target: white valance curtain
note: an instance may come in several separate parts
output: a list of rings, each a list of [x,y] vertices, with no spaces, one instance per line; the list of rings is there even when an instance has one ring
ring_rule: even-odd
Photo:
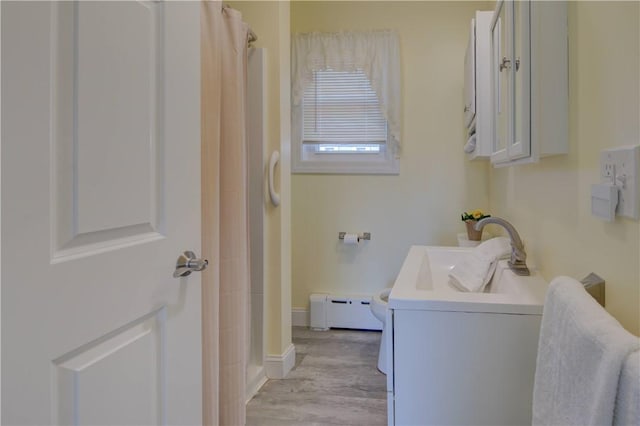
[[[391,30],[377,31],[328,33],[307,33],[294,35],[292,42],[292,100],[294,108],[301,105],[305,89],[313,80],[313,71],[330,70],[344,72],[362,71],[369,79],[372,87],[376,93],[384,117],[387,121],[391,138],[391,145],[396,149],[400,146],[401,123],[400,50],[398,33]]]

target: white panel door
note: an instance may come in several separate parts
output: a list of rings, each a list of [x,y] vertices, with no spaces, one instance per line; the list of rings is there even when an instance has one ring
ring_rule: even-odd
[[[200,253],[200,62],[199,3],[191,2],[127,1],[123,2],[1,2],[2,86],[2,424],[83,424],[100,425],[201,424],[201,292],[199,272],[177,280],[172,276],[178,255],[187,249]]]

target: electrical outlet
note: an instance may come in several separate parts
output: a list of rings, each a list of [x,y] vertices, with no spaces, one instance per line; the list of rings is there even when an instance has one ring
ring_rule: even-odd
[[[640,215],[640,198],[638,192],[640,185],[640,175],[638,171],[640,160],[640,145],[617,148],[602,151],[601,156],[601,181],[604,183],[612,183],[619,187],[618,204],[616,210],[616,215],[628,217],[634,219],[639,219]]]
[[[614,171],[615,167],[614,166],[614,161],[612,157],[612,153],[609,151],[601,151],[601,162],[600,160],[601,167],[601,178],[607,178],[613,184]],[[607,181],[605,180],[603,183]]]

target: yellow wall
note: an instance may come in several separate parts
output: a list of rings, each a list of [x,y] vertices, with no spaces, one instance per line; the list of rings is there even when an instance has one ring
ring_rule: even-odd
[[[463,61],[471,19],[475,10],[487,5],[479,2],[291,2],[291,32],[385,29],[397,29],[401,40],[403,103],[403,133],[400,176],[312,175],[296,174],[292,176],[292,294],[294,308],[307,308],[309,294],[315,292],[354,293],[371,293],[392,285],[411,244],[456,245],[456,233],[465,231],[459,214],[466,209],[488,208],[488,175],[486,162],[470,163],[466,161],[462,149],[465,137],[462,122]],[[341,246],[338,242],[338,231],[372,232],[372,240],[358,246]]]
[[[238,1],[228,3],[236,9],[242,12],[243,18],[257,35],[258,39],[253,46],[266,48],[266,79],[267,91],[266,126],[267,142],[264,148],[265,172],[269,157],[274,150],[280,150],[281,160],[276,175],[276,188],[281,194],[281,206],[273,207],[265,190],[264,234],[264,285],[266,309],[266,331],[265,342],[267,355],[281,356],[291,343],[291,260],[290,213],[291,207],[289,139],[290,130],[289,71],[290,67],[289,3],[280,1]]]
[[[640,2],[569,2],[570,153],[564,156],[544,159],[538,164],[504,169],[490,169],[490,200],[491,212],[512,222],[520,232],[532,263],[538,265],[546,278],[550,279],[557,275],[569,275],[580,279],[593,271],[606,279],[606,307],[627,329],[636,334],[640,334],[640,227],[638,221],[621,218],[610,224],[593,217],[590,212],[590,184],[599,182],[599,156],[602,149],[640,143],[640,32]]]
[[[410,244],[455,244],[455,233],[463,231],[457,215],[463,210],[476,207],[487,208],[495,215],[505,217],[519,229],[530,257],[548,279],[564,274],[580,278],[593,271],[607,279],[607,308],[628,330],[640,334],[640,227],[637,221],[619,218],[612,225],[590,216],[590,185],[599,181],[598,166],[600,149],[640,143],[639,32],[639,2],[569,2],[570,98],[570,154],[541,160],[540,164],[493,170],[484,163],[467,163],[459,148],[464,138],[461,122],[462,59],[472,10],[493,8],[488,3],[441,2],[293,2],[291,9],[291,32],[354,30],[382,28],[397,28],[401,37],[404,111],[401,174],[397,176],[364,176],[292,175],[293,214],[293,308],[306,308],[311,292],[368,293],[392,284]],[[337,244],[338,231],[372,231],[372,241],[355,248]]]
[[[640,143],[639,31],[640,11],[639,2],[569,2],[570,100],[570,154],[541,160],[540,164],[493,170],[484,163],[467,163],[461,151],[464,137],[461,121],[463,59],[470,17],[475,9],[492,10],[491,2],[291,2],[291,32],[395,28],[401,36],[403,79],[403,147],[400,176],[291,175],[291,218],[286,205],[282,211],[267,206],[268,217],[265,267],[268,314],[267,350],[271,354],[282,353],[290,341],[289,307],[307,308],[310,292],[370,293],[391,285],[411,244],[455,244],[455,234],[464,230],[458,216],[462,210],[481,207],[514,223],[524,239],[531,263],[538,265],[547,279],[562,274],[581,278],[592,270],[607,279],[607,308],[628,330],[640,334],[640,227],[638,221],[619,218],[611,225],[590,216],[589,186],[599,181],[598,166],[600,149]],[[265,156],[278,147],[286,157],[288,130],[279,131],[287,117],[281,117],[281,102],[286,102],[287,59],[288,2],[234,2],[260,38],[256,46],[268,48],[269,98],[269,146]],[[373,240],[356,248],[338,245],[338,231],[371,231]],[[287,193],[288,164],[283,160],[281,191]],[[292,277],[288,277],[287,249],[292,253]],[[288,305],[288,285],[292,285],[292,302]],[[291,236],[286,228],[290,220]]]

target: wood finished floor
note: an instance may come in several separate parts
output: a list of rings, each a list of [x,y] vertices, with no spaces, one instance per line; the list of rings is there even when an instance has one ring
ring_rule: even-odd
[[[376,332],[345,330],[311,331],[302,327],[293,327],[293,340],[296,350],[296,365],[284,380],[269,380],[247,406],[247,426],[287,426],[292,425],[311,426],[334,425],[386,425],[386,376],[379,372],[376,367],[381,333]]]

